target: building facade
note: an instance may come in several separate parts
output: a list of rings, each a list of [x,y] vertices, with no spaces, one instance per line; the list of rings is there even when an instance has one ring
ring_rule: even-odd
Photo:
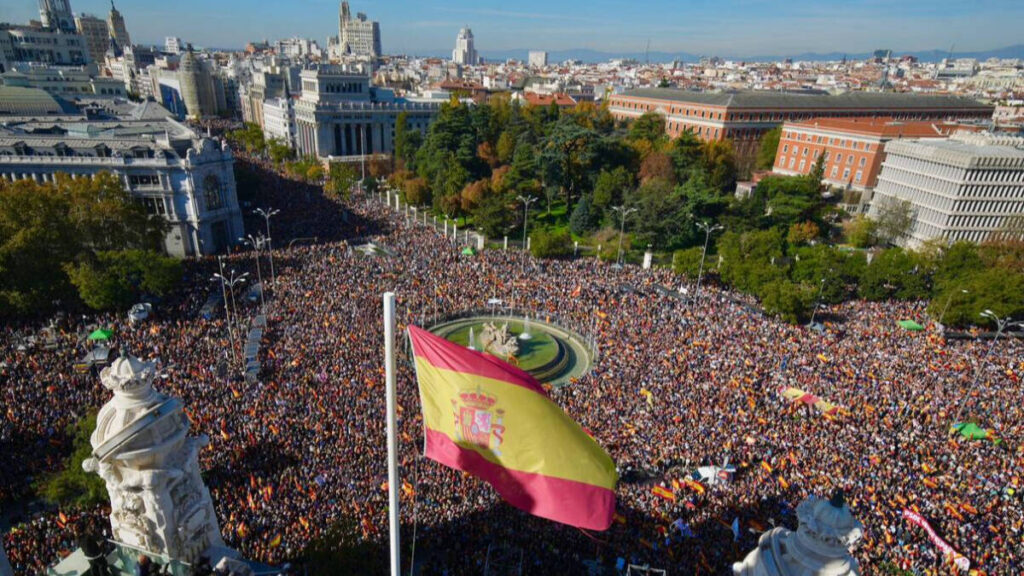
[[[711,93],[662,88],[645,88],[610,97],[610,111],[615,118],[621,120],[636,119],[648,111],[664,115],[667,134],[673,138],[688,130],[703,140],[732,140],[738,159],[750,159],[755,156],[764,133],[787,121],[805,121],[814,118],[856,118],[887,117],[897,121],[990,121],[994,108],[968,98],[952,96],[928,96],[912,94],[855,92],[838,95],[805,94],[759,91]]]
[[[76,27],[78,32],[85,40],[90,60],[94,62],[103,62],[109,43],[110,38],[107,23],[103,20],[94,16],[85,14],[81,14],[75,18]]]
[[[800,122],[786,122],[783,126],[773,172],[785,175],[807,175],[813,170],[819,156],[824,153],[823,181],[832,186],[862,191],[874,189],[884,156],[886,142],[908,138],[945,138],[961,127],[957,124],[927,121],[899,121],[888,118],[817,118]]]
[[[72,32],[65,32],[34,26],[18,26],[7,24],[0,24],[0,47],[4,52],[3,58],[9,64],[17,62],[31,62],[67,66],[80,66],[90,62],[89,49],[85,38],[74,31],[74,21],[72,20]]]
[[[548,66],[548,53],[545,51],[530,51],[528,54],[528,66],[536,68],[542,68]]]
[[[41,89],[52,95],[71,100],[81,96],[116,97],[127,97],[126,87],[119,79],[98,75],[84,67],[54,67],[35,64],[31,65],[22,64],[0,76],[0,79],[5,86]]]
[[[237,199],[233,168],[233,156],[226,143],[200,137],[189,128],[170,119],[138,121],[115,117],[102,121],[86,121],[83,117],[73,121],[59,121],[29,118],[22,121],[12,118],[0,129],[0,177],[13,181],[32,179],[41,183],[54,181],[60,173],[75,178],[91,178],[102,171],[116,175],[132,195],[149,213],[165,218],[170,225],[164,244],[167,253],[177,257],[191,257],[224,251],[245,234]]]
[[[886,155],[874,194],[869,215],[876,218],[889,202],[910,202],[914,216],[914,222],[906,236],[898,240],[899,244],[914,247],[936,238],[957,241],[981,242],[1004,227],[1012,217],[1024,215],[1024,138],[983,133],[956,133],[946,140],[911,140],[890,142],[886,148]]]
[[[475,46],[473,33],[468,26],[461,29],[457,36],[455,47],[452,54],[452,61],[459,65],[475,65],[479,63],[479,58]]]
[[[305,70],[301,72],[302,96],[295,102],[296,146],[300,154],[323,158],[393,153],[395,123],[399,114],[405,112],[409,129],[425,133],[440,107],[440,103],[428,102],[412,102],[394,97],[391,91],[373,87],[368,76],[337,66],[322,65],[316,68]]]
[[[262,105],[263,115],[262,126],[266,140],[277,140],[287,144],[290,148],[294,148],[296,127],[295,120],[295,111],[293,99],[285,97],[267,99]]]
[[[107,23],[110,37],[115,41],[122,50],[132,45],[130,36],[127,30],[124,18],[114,5],[112,0]]]
[[[69,0],[39,0],[39,7],[40,19],[43,28],[56,32],[68,34],[76,34],[76,29],[75,22]]]
[[[339,17],[339,24],[338,51],[340,55],[346,55],[375,58],[382,55],[380,31],[379,22],[368,20],[365,13],[357,13],[356,17],[352,18],[348,2],[344,1],[340,4]]]

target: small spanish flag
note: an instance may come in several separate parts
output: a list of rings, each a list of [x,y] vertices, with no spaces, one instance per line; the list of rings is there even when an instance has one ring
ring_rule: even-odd
[[[62,511],[58,513],[58,525],[62,528],[64,528],[68,522],[68,519],[65,514]]]
[[[409,483],[403,480],[401,488],[403,492],[408,496],[414,496],[415,492],[413,486]]]
[[[655,495],[667,500],[674,502],[676,501],[676,497],[673,492],[661,486],[656,485],[652,489],[652,491]]]
[[[278,533],[271,541],[269,544],[270,548],[274,548],[279,547],[282,541],[282,537],[280,533]]]
[[[766,461],[762,461],[761,466],[767,473],[771,474],[773,473],[773,469],[771,465]]]

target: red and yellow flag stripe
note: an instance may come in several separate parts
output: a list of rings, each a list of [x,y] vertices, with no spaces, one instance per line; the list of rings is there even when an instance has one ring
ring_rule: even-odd
[[[615,508],[614,490],[617,478],[614,464],[608,454],[550,398],[537,381],[527,373],[492,356],[467,349],[414,326],[409,326],[409,333],[412,343],[423,411],[427,457],[453,468],[471,473],[491,484],[507,502],[531,514],[586,529],[605,530],[610,526]]]

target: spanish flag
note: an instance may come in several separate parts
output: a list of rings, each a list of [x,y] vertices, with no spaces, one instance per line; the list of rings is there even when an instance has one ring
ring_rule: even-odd
[[[605,530],[610,526],[615,509],[614,491],[617,478],[614,464],[609,455],[550,399],[539,383],[529,374],[494,357],[462,347],[414,326],[408,328],[412,344],[423,412],[426,456],[444,465],[473,474],[491,484],[507,502],[531,514],[573,526],[595,530]]]

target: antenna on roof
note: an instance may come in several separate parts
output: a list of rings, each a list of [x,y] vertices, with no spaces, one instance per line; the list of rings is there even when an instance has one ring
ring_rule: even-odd
[[[649,66],[649,56],[650,42],[650,38],[648,38],[647,41],[645,51],[645,64]]]
[[[948,53],[947,60],[952,60],[953,53],[955,48],[955,43],[952,43]]]

